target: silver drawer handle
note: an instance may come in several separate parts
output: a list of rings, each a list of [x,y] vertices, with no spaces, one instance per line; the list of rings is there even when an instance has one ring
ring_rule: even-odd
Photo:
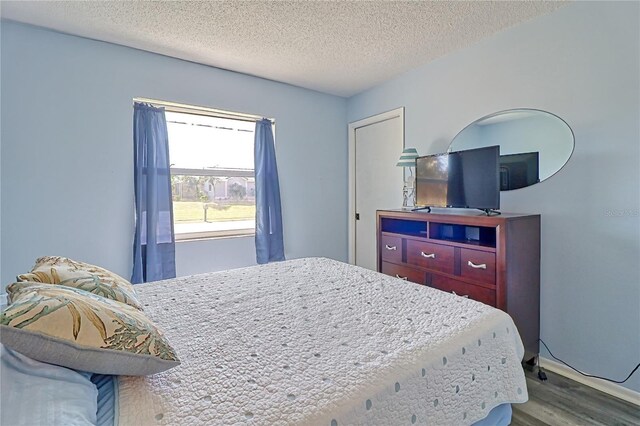
[[[394,276],[397,276],[395,277],[406,281],[407,279],[408,281],[408,277],[402,277],[397,274]]]
[[[468,266],[475,269],[482,269],[486,270],[487,269],[487,265],[485,264],[475,264],[471,261],[468,261]]]
[[[386,249],[392,251],[398,250],[397,249],[397,247],[395,246],[385,245]]]
[[[427,258],[431,258],[435,259],[436,255],[435,253],[425,254],[427,253],[421,252],[421,256]]]
[[[459,295],[454,291],[452,291],[453,294],[464,298],[468,298],[470,296],[466,295]]]

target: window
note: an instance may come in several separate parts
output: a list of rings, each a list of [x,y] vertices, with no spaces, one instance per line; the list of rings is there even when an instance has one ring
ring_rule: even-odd
[[[191,110],[188,106],[154,102],[150,102],[165,107],[169,142],[169,156],[171,164],[171,181],[173,201],[174,228],[176,240],[229,236],[252,235],[255,231],[254,131],[257,117],[195,107]]]

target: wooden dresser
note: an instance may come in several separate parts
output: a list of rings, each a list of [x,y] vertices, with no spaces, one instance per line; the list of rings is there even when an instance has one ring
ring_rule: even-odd
[[[378,210],[377,218],[378,271],[393,276],[476,300],[505,311],[513,318],[525,346],[525,361],[539,354],[540,246],[540,215],[502,213],[497,216],[487,216],[479,211],[462,214],[415,212],[399,210]]]

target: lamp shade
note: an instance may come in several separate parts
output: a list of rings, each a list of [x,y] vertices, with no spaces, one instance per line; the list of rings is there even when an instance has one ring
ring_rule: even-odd
[[[418,157],[418,151],[414,148],[405,148],[402,153],[396,166],[403,167],[416,167],[416,160]]]

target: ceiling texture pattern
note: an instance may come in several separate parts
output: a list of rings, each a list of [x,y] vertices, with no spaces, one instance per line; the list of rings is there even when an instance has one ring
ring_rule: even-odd
[[[500,31],[562,7],[566,2],[546,1],[235,1],[1,1],[0,13],[3,18],[40,26],[61,32],[109,42],[294,85],[339,96],[349,97],[411,69],[454,51],[473,44]]]

